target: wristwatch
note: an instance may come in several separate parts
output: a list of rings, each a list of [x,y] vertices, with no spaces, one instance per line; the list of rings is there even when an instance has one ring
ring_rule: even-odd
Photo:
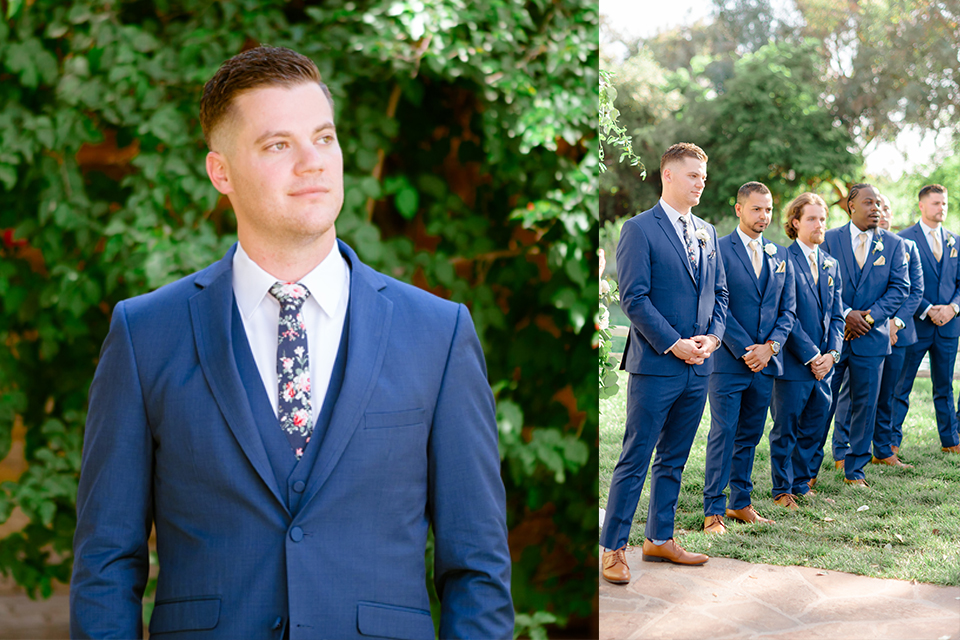
[[[837,350],[831,350],[827,352],[827,353],[833,356],[836,363],[838,361],[840,356],[840,352]]]
[[[898,317],[894,317],[893,320],[898,330],[902,330],[905,326],[905,323]]]
[[[781,345],[778,341],[768,340],[766,344],[770,344],[772,349],[773,355],[778,355],[781,349]]]
[[[864,316],[864,320],[869,324],[873,326],[875,322],[874,318],[873,318],[869,313]]]
[[[951,303],[950,305],[953,309],[955,311],[955,315],[960,315],[960,306],[955,303]]]

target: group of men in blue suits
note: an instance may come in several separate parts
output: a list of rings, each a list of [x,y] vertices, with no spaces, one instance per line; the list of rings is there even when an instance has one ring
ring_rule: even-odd
[[[705,187],[707,155],[696,145],[678,142],[661,158],[662,196],[657,205],[624,223],[617,252],[621,305],[631,324],[620,368],[629,372],[624,446],[613,475],[601,538],[604,580],[620,585],[631,580],[624,551],[654,449],[649,506],[642,556],[645,561],[700,565],[709,558],[682,549],[672,537],[681,476],[708,395],[710,399],[711,425],[707,443],[704,494],[704,531],[713,534],[726,533],[725,517],[752,524],[772,523],[755,511],[751,500],[754,453],[762,435],[768,407],[774,420],[770,441],[774,503],[792,511],[813,493],[831,420],[839,410],[833,448],[837,468],[844,469],[844,482],[855,487],[868,487],[864,471],[868,462],[909,469],[898,457],[903,417],[919,362],[929,350],[943,452],[960,453],[951,384],[960,326],[960,266],[958,237],[942,228],[947,191],[935,184],[920,193],[921,222],[899,235],[883,229],[885,200],[871,184],[853,185],[846,202],[850,223],[826,231],[827,205],[816,193],[802,193],[787,206],[784,218],[786,234],[796,241],[786,249],[762,238],[774,207],[769,189],[756,181],[741,186],[736,198],[737,230],[718,241],[714,227],[690,213]],[[924,232],[931,229],[928,255],[917,249]]]

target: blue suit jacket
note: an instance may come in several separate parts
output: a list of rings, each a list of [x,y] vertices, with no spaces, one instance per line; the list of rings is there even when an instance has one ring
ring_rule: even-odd
[[[917,340],[916,324],[914,316],[923,298],[925,284],[920,255],[916,243],[908,238],[904,238],[905,248],[905,257],[907,261],[908,274],[910,281],[910,291],[904,302],[894,316],[903,321],[905,327],[897,332],[897,341],[895,346],[904,347],[914,344]]]
[[[779,375],[782,371],[782,347],[786,342],[795,321],[796,294],[793,267],[787,259],[786,249],[770,242],[763,242],[764,249],[760,279],[755,274],[748,250],[736,230],[718,241],[730,293],[723,346],[716,354],[715,372],[754,375],[742,359],[749,345],[763,344],[769,340],[778,342],[781,346],[780,354],[773,356],[762,372],[767,375]],[[771,256],[766,253],[766,246],[773,246],[777,252]]]
[[[944,326],[938,327],[928,318],[922,320],[918,317],[931,305],[948,304],[960,304],[960,236],[946,230],[946,243],[943,248],[942,258],[939,264],[935,259],[919,223],[900,232],[900,236],[914,241],[919,251],[924,281],[924,291],[922,299],[915,312],[917,339],[925,339],[935,334],[947,338],[957,338],[960,334],[960,315]]]
[[[480,346],[467,309],[379,274],[363,264],[342,242],[339,248],[351,266],[348,351],[340,391],[295,512],[291,513],[274,473],[237,367],[230,328],[234,305],[231,249],[220,262],[166,287],[117,304],[91,390],[79,490],[74,572],[70,590],[72,637],[141,637],[141,596],[148,577],[148,539],[154,523],[160,567],[151,633],[190,638],[280,638],[286,624],[291,638],[434,638],[423,562],[429,524],[435,530],[435,578],[442,605],[440,637],[512,638],[513,625],[504,490],[501,480],[494,406]]]
[[[787,250],[796,278],[796,321],[783,349],[783,380],[816,380],[806,363],[817,355],[833,350],[841,351],[843,343],[844,319],[842,313],[842,279],[837,261],[821,249],[819,253],[819,267],[817,284],[813,282],[808,261],[798,243],[794,242]]]
[[[888,320],[896,314],[909,292],[909,283],[904,256],[904,244],[901,237],[878,228],[874,230],[874,240],[868,248],[862,271],[856,263],[848,224],[827,231],[823,245],[829,254],[837,259],[843,283],[842,294],[844,309],[870,310],[875,323],[867,335],[845,342],[844,351],[862,356],[885,356],[891,353]]]
[[[659,376],[674,376],[683,374],[692,366],[697,375],[706,376],[713,370],[713,355],[700,365],[690,365],[666,351],[679,339],[712,334],[723,339],[727,301],[727,290],[723,267],[717,248],[717,240],[715,228],[696,216],[692,217],[696,229],[704,231],[709,238],[699,241],[699,287],[682,242],[660,203],[624,223],[616,254],[621,306],[631,325],[620,367],[631,373]]]

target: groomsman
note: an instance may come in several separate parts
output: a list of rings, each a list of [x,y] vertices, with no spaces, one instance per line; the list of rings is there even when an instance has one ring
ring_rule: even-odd
[[[785,248],[763,239],[762,233],[770,222],[773,204],[770,189],[758,182],[748,182],[739,189],[735,209],[740,222],[735,231],[720,239],[719,243],[729,294],[725,333],[722,348],[718,350],[709,388],[711,424],[706,451],[704,498],[704,532],[725,534],[724,516],[749,524],[773,522],[760,516],[752,506],[752,473],[756,446],[762,437],[775,376],[782,372],[781,350],[795,322],[795,286],[793,269]],[[723,493],[729,484],[729,501]]]
[[[707,562],[707,555],[686,552],[672,537],[682,474],[704,407],[713,360],[710,356],[719,346],[723,336],[727,302],[726,282],[714,227],[690,213],[699,202],[706,180],[707,155],[691,143],[677,143],[664,152],[660,166],[663,188],[661,200],[652,208],[624,222],[616,254],[622,307],[631,324],[620,368],[630,373],[627,389],[627,412],[622,452],[612,478],[600,544],[604,548],[602,577],[612,583],[625,584],[631,579],[624,553],[653,450],[658,450],[652,468],[650,498],[642,553],[645,561],[698,565]]]
[[[902,231],[900,235],[915,242],[918,248],[924,281],[923,299],[916,311],[915,318],[917,341],[906,350],[903,368],[895,397],[893,427],[895,432],[901,433],[903,422],[909,407],[909,397],[919,367],[925,353],[929,353],[934,402],[942,452],[960,455],[960,438],[958,434],[958,419],[953,409],[952,381],[960,334],[960,321],[956,318],[960,307],[960,237],[942,227],[947,211],[947,189],[936,184],[923,187],[919,193],[919,206],[921,217],[917,224]]]
[[[828,419],[832,399],[831,386],[834,365],[840,356],[844,323],[841,296],[841,278],[837,261],[820,248],[826,229],[827,207],[821,196],[808,192],[800,195],[787,206],[784,225],[787,236],[795,241],[787,250],[794,271],[796,283],[796,321],[784,345],[783,372],[773,383],[771,413],[774,424],[769,436],[774,503],[792,510],[798,509],[797,496],[810,495],[823,457],[822,446],[829,426]]]
[[[880,201],[878,191],[870,184],[856,184],[851,187],[847,200],[847,210],[851,220],[847,225],[826,232],[824,245],[829,254],[837,259],[843,283],[842,294],[845,321],[844,342],[831,384],[833,400],[830,412],[831,420],[835,413],[841,383],[848,372],[852,411],[848,449],[843,459],[845,483],[867,487],[863,469],[872,458],[870,450],[876,418],[876,408],[884,358],[891,353],[889,321],[901,307],[909,291],[903,240],[896,235],[878,228],[880,220]]]
[[[912,240],[903,237],[911,291],[890,322],[891,354],[885,357],[878,396],[873,444],[873,456],[871,462],[901,468],[912,468],[912,465],[904,464],[899,458],[899,447],[902,437],[901,430],[893,425],[893,406],[896,388],[901,377],[907,347],[915,343],[917,339],[913,316],[923,296],[924,284],[920,258],[916,245]],[[835,420],[833,438],[835,456],[839,458],[846,454],[851,414],[851,405],[848,387],[843,390],[838,401],[837,415]],[[889,230],[892,213],[889,200],[881,194],[881,214],[880,229]]]

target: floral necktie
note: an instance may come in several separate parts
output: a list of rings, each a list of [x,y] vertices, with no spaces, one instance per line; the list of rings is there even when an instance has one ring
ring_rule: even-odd
[[[278,329],[277,369],[279,391],[278,414],[280,427],[285,433],[298,460],[302,457],[313,430],[309,352],[306,330],[301,309],[311,292],[302,284],[277,282],[268,291],[279,301],[281,308]]]
[[[698,261],[698,255],[696,243],[691,236],[688,220],[682,215],[679,218],[682,228],[682,232],[688,255],[688,258],[693,268],[694,273],[697,273]]]

